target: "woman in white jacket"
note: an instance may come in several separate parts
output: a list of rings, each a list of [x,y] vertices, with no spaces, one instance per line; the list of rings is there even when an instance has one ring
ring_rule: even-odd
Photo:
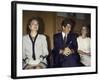
[[[84,64],[82,65],[89,66],[91,65],[91,50],[89,49],[91,49],[90,45],[91,47],[90,43],[91,41],[90,37],[86,36],[90,33],[88,33],[89,31],[87,26],[82,26],[81,31],[81,35],[77,38],[78,46],[78,53],[80,54],[81,62]]]
[[[43,35],[38,33],[39,25],[40,27],[38,17],[34,17],[30,19],[28,25],[29,30],[30,30],[29,34],[28,34],[24,36],[23,37],[23,52],[22,57],[23,55],[22,59],[23,57],[23,69],[37,69],[46,68],[47,66],[47,62],[46,58],[48,54],[47,44],[46,37]]]

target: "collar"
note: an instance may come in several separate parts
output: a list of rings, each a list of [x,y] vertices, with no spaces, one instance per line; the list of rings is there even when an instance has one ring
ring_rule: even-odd
[[[63,32],[62,33],[63,39],[65,35],[66,35],[66,38],[68,34],[66,34]]]

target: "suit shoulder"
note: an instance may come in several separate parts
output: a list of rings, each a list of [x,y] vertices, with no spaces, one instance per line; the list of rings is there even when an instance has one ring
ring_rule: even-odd
[[[56,36],[54,37],[61,35],[61,33],[57,33],[53,35]]]
[[[69,34],[73,37],[78,37],[78,34],[76,33],[71,33]]]

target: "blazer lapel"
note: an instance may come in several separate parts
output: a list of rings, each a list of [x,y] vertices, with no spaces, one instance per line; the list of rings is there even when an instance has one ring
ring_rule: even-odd
[[[59,40],[61,48],[64,48],[64,42],[63,37],[61,32],[59,35]]]

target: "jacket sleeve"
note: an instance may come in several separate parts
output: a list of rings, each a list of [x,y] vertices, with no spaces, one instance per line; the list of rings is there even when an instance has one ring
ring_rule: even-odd
[[[55,48],[58,52],[60,48],[59,49],[59,45],[57,35],[54,35],[53,38],[54,50]]]
[[[27,65],[28,61],[28,58],[26,52],[26,48],[25,50],[26,44],[25,37],[23,37],[22,46],[22,56],[23,68]]]
[[[75,35],[72,35],[72,38],[69,43],[69,48],[75,52],[77,52],[78,47],[77,40],[77,39]]]
[[[42,48],[43,52],[42,50],[43,54],[39,57],[42,59],[40,63],[42,65],[40,66],[46,67],[47,63],[47,60],[46,60],[49,53],[48,51],[48,47],[46,38],[43,34],[42,39]]]

